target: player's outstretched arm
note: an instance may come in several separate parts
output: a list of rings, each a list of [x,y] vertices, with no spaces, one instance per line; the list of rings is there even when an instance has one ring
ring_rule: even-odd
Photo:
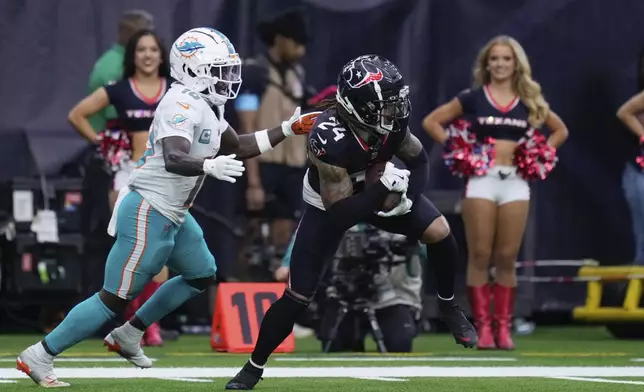
[[[200,159],[192,157],[189,155],[191,144],[189,140],[180,136],[170,136],[162,139],[163,147],[163,152],[165,165],[165,169],[169,172],[183,176],[198,176],[204,174],[203,167],[204,159]]]
[[[407,191],[407,198],[414,201],[424,192],[427,186],[429,178],[429,165],[426,152],[421,142],[408,128],[406,131],[406,135],[395,154],[406,166],[410,172],[409,179],[409,185]]]
[[[259,155],[264,152],[269,151],[288,137],[294,135],[298,135],[307,134],[312,128],[320,112],[314,112],[300,115],[300,108],[298,107],[292,117],[278,126],[271,129],[258,131],[250,134],[239,135],[230,127],[226,130],[222,136],[222,150],[233,154],[242,159],[248,159]]]

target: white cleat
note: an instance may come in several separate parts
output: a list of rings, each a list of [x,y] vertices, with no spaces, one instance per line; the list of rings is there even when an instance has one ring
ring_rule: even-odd
[[[152,367],[153,363],[151,359],[145,355],[143,350],[141,347],[141,338],[132,338],[127,334],[122,331],[122,327],[118,327],[111,331],[104,339],[104,346],[107,346],[109,351],[115,352],[134,365],[140,368],[148,368]]]
[[[65,382],[59,381],[53,371],[53,359],[43,358],[43,355],[40,355],[38,346],[40,342],[35,345],[33,345],[23,351],[18,357],[16,363],[18,370],[23,372],[29,376],[35,383],[44,388],[53,388],[68,387],[71,385]],[[42,350],[44,353],[44,348]]]

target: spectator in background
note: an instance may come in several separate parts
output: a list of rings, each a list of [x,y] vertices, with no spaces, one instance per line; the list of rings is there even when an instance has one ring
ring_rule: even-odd
[[[126,131],[132,147],[131,160],[123,165],[122,169],[114,174],[113,186],[110,192],[110,207],[113,208],[119,189],[127,185],[128,178],[136,163],[144,156],[149,131],[157,105],[171,84],[167,52],[158,36],[150,30],[143,29],[136,32],[126,44],[122,65],[123,77],[120,81],[99,88],[81,101],[70,111],[69,120],[82,136],[92,142],[96,142],[96,134],[89,123],[89,117],[105,109],[111,104],[115,107],[120,126]],[[158,288],[168,277],[168,271],[165,266],[162,271],[147,285],[139,297],[130,302],[127,312],[133,314]],[[150,346],[158,346],[163,344],[160,327],[156,322],[145,331],[143,344]]]
[[[516,40],[507,36],[498,36],[489,41],[479,52],[474,67],[474,87],[461,93],[450,101],[431,112],[423,121],[423,127],[434,140],[443,144],[450,138],[443,126],[458,118],[470,119],[472,123],[471,131],[481,138],[488,136],[495,138],[495,164],[485,175],[468,177],[462,208],[462,212],[468,248],[467,282],[469,298],[479,338],[477,349],[515,349],[511,336],[511,326],[517,282],[516,263],[528,217],[530,194],[530,187],[517,171],[513,158],[519,140],[531,128],[547,127],[551,131],[547,143],[558,149],[568,137],[568,130],[558,115],[551,110],[542,93],[540,85],[532,79],[531,68],[525,51]],[[495,284],[489,285],[489,269],[493,262],[496,269]],[[491,301],[494,309],[494,324],[491,315]]]
[[[258,33],[261,40],[267,47],[267,51],[246,62],[242,73],[244,81],[239,96],[235,102],[235,108],[239,121],[241,133],[247,133],[253,130],[267,128],[288,118],[297,106],[306,107],[304,71],[298,61],[305,55],[307,39],[307,26],[303,13],[299,10],[288,10],[263,21],[258,24]],[[262,212],[270,222],[270,242],[273,248],[274,264],[278,264],[284,253],[294,229],[295,222],[300,216],[302,179],[305,172],[306,156],[306,136],[289,138],[272,150],[245,162],[247,173],[246,206],[249,212]]]
[[[144,10],[129,10],[124,12],[119,21],[117,42],[97,60],[90,75],[89,86],[89,93],[91,94],[96,90],[122,78],[123,70],[123,61],[126,44],[136,32],[143,29],[153,30],[153,16]],[[114,106],[109,106],[89,118],[92,129],[96,132],[106,129],[107,121],[112,120],[117,118],[117,113]]]
[[[622,186],[631,214],[635,244],[635,257],[634,264],[644,266],[644,169],[637,161],[637,157],[644,157],[644,48],[638,60],[637,81],[639,93],[632,97],[619,108],[616,115],[628,128],[634,134],[637,139],[633,138],[632,147],[628,153],[629,157],[622,178]]]

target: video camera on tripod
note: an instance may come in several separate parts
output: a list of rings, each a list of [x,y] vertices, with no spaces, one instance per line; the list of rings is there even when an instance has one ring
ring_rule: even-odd
[[[406,263],[410,246],[405,236],[389,233],[368,225],[359,225],[352,228],[346,232],[333,259],[326,293],[326,297],[339,305],[334,323],[323,351],[328,352],[331,344],[336,337],[339,326],[349,310],[366,315],[379,351],[383,353],[387,352],[383,340],[382,332],[376,319],[374,306],[378,300],[377,295],[378,287],[386,278],[393,266]]]

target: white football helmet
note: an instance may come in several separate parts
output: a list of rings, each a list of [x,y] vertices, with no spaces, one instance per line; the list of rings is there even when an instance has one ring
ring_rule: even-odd
[[[241,83],[241,60],[233,45],[225,35],[215,29],[204,27],[192,29],[181,35],[173,44],[169,56],[171,75],[177,81],[194,91],[199,93],[212,105],[224,105],[228,99],[233,99],[237,96]]]

